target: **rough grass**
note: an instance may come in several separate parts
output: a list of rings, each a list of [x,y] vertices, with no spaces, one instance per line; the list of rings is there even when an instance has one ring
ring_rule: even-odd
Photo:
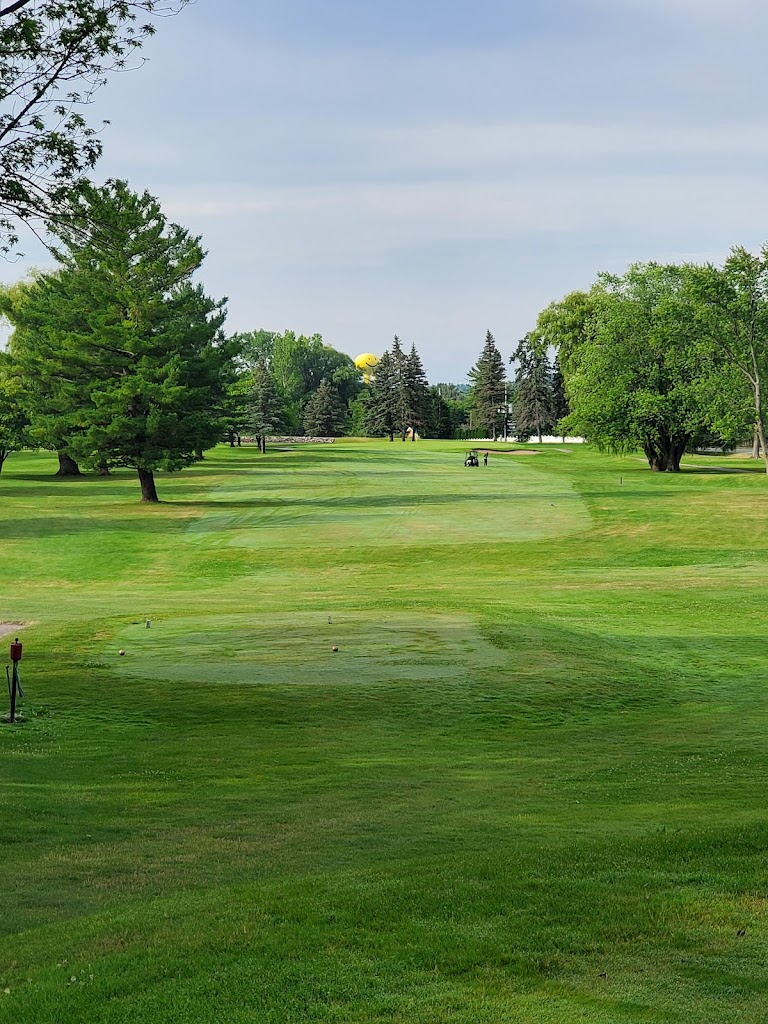
[[[161,507],[141,507],[132,475],[59,482],[47,455],[12,455],[0,478],[1,622],[24,621],[25,725],[0,728],[0,812],[4,883],[0,928],[0,1020],[31,1022],[211,1022],[508,1023],[764,1022],[768,1003],[768,816],[766,809],[768,698],[764,628],[768,551],[765,478],[753,463],[730,459],[691,459],[681,476],[655,476],[638,461],[548,448],[535,459],[491,456],[488,468],[464,469],[459,444],[347,443],[297,452],[216,451],[192,471],[160,480]]]

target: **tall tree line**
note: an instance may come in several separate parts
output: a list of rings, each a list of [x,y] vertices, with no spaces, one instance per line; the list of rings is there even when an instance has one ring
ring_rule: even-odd
[[[256,436],[262,448],[267,434],[279,432],[294,435],[317,432],[317,395],[321,394],[320,402],[332,400],[334,407],[331,429],[324,432],[329,436],[338,436],[346,431],[350,420],[350,407],[363,389],[362,381],[351,357],[326,344],[320,334],[307,336],[288,330],[281,333],[263,330],[235,334],[232,339],[238,350],[236,376],[230,387],[226,426],[229,442],[234,446],[244,433]]]

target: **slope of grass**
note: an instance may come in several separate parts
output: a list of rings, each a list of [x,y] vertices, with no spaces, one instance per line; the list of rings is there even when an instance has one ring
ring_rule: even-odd
[[[46,454],[13,455],[0,476],[0,621],[24,621],[25,724],[0,729],[0,822],[5,886],[0,913],[0,1020],[32,1022],[308,1022],[509,1024],[765,1021],[768,1000],[768,812],[768,674],[763,619],[768,588],[765,478],[749,460],[691,458],[681,476],[654,476],[638,461],[554,448],[533,456],[491,455],[488,468],[464,469],[459,444],[343,443],[310,451],[215,450],[197,468],[160,480],[161,506],[141,507],[132,475],[58,482]]]

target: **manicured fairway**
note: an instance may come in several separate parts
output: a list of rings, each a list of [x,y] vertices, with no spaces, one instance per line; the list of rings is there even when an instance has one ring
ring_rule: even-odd
[[[466,469],[458,443],[342,442],[293,452],[218,449],[190,471],[158,480],[163,505],[142,508],[132,474],[58,482],[47,454],[12,455],[0,476],[0,622],[24,621],[25,724],[0,727],[0,834],[4,880],[0,905],[0,1021],[40,1024],[300,1024],[529,1024],[764,1023],[768,1014],[768,482],[756,463],[734,457],[689,459],[681,476],[651,474],[642,462],[553,447],[535,455],[492,454],[488,468]]]

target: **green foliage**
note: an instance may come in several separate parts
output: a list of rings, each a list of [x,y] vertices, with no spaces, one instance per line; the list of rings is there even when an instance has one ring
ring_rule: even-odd
[[[727,433],[745,431],[744,390],[731,368],[723,361],[718,350],[701,335],[698,304],[693,297],[690,275],[686,268],[649,264],[633,266],[623,277],[603,276],[587,297],[578,292],[546,311],[536,331],[539,339],[561,339],[560,355],[571,412],[560,425],[560,430],[582,435],[602,451],[627,452],[642,447],[652,469],[678,471],[681,458],[694,434],[702,430],[717,430],[727,442]]]
[[[155,28],[150,24],[138,24],[136,18],[148,14],[167,14],[184,6],[188,0],[72,0],[4,0],[0,5],[0,252],[7,252],[18,239],[14,221],[38,220],[54,226],[69,218],[69,204],[86,182],[86,175],[102,153],[95,129],[87,123],[82,113],[109,74],[129,68],[132,57]]]
[[[543,434],[554,428],[555,418],[555,403],[547,351],[534,335],[528,334],[519,343],[509,361],[518,364],[513,389],[513,414],[518,436],[526,438],[536,434],[540,443]]]
[[[395,335],[391,349],[383,353],[365,399],[366,414],[365,421],[366,433],[370,436],[388,436],[392,441],[397,433],[403,441],[410,435],[414,441],[417,434],[429,429],[432,413],[432,401],[426,375],[414,344],[406,354],[399,337]]]
[[[23,301],[5,309],[15,326],[11,351],[29,392],[32,430],[58,447],[59,438],[76,460],[91,465],[131,466],[139,471],[145,500],[152,500],[143,485],[155,469],[178,469],[198,459],[200,450],[215,444],[223,432],[222,409],[234,348],[223,341],[224,302],[215,302],[189,280],[204,260],[199,241],[178,225],[168,224],[154,197],[135,194],[122,182],[112,182],[100,189],[86,188],[80,201],[81,216],[78,227],[64,231],[65,245],[58,254],[60,269],[23,289]]]
[[[28,420],[24,399],[24,392],[20,379],[13,372],[11,361],[7,353],[0,351],[0,473],[7,457],[10,453],[24,447],[28,441]]]
[[[401,372],[405,399],[404,418],[404,437],[410,432],[411,439],[415,440],[418,433],[423,432],[428,421],[430,408],[429,387],[420,357],[413,343],[410,351],[403,359]]]
[[[398,385],[399,373],[392,353],[386,350],[381,357],[374,376],[363,395],[365,406],[365,433],[372,437],[386,436],[392,442],[400,421],[398,413]]]
[[[349,403],[349,432],[350,436],[359,437],[366,436],[366,428],[368,412],[368,386],[356,397]]]
[[[449,384],[438,384],[429,387],[427,423],[427,436],[440,439],[449,439],[457,436],[457,432],[468,417],[468,412],[466,395],[461,392],[457,385]]]
[[[471,405],[474,415],[474,425],[484,431],[490,436],[496,437],[503,420],[504,413],[506,373],[503,361],[491,332],[487,331],[485,342],[477,362],[469,372],[469,378],[471,382]]]
[[[699,327],[708,336],[710,345],[719,350],[728,366],[742,381],[751,397],[751,417],[759,438],[768,472],[768,450],[766,446],[766,403],[764,395],[768,382],[768,244],[755,256],[742,247],[733,248],[721,269],[711,265],[686,268],[692,292],[699,304]],[[721,416],[717,426],[718,431],[727,441],[744,433],[744,404],[735,402],[721,409]]]
[[[248,376],[248,388],[244,403],[244,427],[256,437],[262,451],[266,451],[266,436],[277,431],[283,427],[282,413],[283,407],[272,371],[263,363],[254,367]]]
[[[565,382],[560,365],[559,356],[556,352],[551,373],[552,407],[554,427],[569,414],[570,409],[565,388]]]
[[[337,437],[343,435],[347,422],[347,409],[342,401],[337,388],[326,380],[322,380],[317,390],[309,399],[305,408],[303,425],[306,435],[317,436]]]
[[[295,433],[300,433],[306,403],[319,387],[322,380],[327,380],[336,387],[345,405],[359,394],[362,384],[352,358],[325,344],[319,334],[308,337],[287,331],[272,336],[271,351],[267,364],[275,378],[277,389],[283,403],[283,412],[287,429]]]

